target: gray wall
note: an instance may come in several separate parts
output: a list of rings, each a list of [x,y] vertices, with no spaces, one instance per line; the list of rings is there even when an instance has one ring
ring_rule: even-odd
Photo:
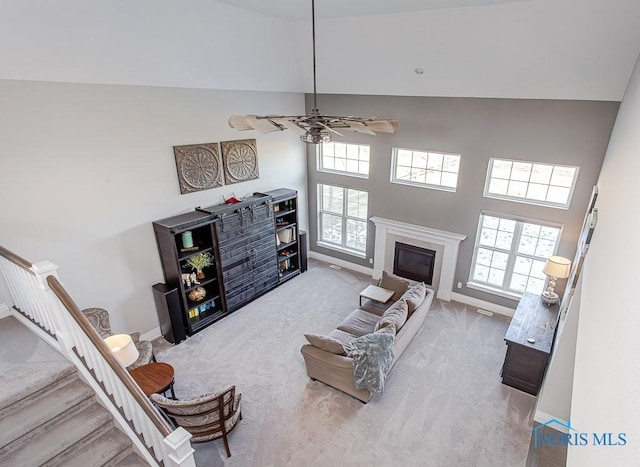
[[[417,97],[336,95],[319,95],[318,104],[322,114],[372,116],[398,119],[401,124],[395,133],[372,136],[346,133],[344,138],[336,137],[335,141],[366,143],[371,146],[370,178],[365,179],[318,172],[314,146],[307,146],[310,225],[309,240],[311,250],[368,267],[374,251],[374,225],[370,222],[366,260],[317,246],[317,183],[328,183],[369,191],[369,217],[378,216],[468,235],[461,245],[454,281],[464,285],[455,292],[514,308],[515,301],[467,288],[479,213],[484,209],[562,223],[565,227],[557,253],[572,259],[587,202],[599,172],[619,106],[618,102]],[[569,210],[542,207],[482,197],[489,157],[497,157],[580,166],[578,181]],[[390,183],[391,149],[397,147],[442,151],[462,154],[457,192],[453,193]],[[311,96],[306,95],[307,110],[311,109]]]

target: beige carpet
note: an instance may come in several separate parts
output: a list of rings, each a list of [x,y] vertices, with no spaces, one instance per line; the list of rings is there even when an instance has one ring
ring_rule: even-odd
[[[308,378],[299,348],[305,343],[303,332],[328,333],[358,304],[358,292],[372,281],[370,277],[345,270],[335,270],[320,262],[310,261],[310,270],[176,346],[156,345],[158,360],[172,364],[176,370],[176,396],[183,399],[234,384],[243,395],[243,418],[230,436],[231,458],[227,458],[221,440],[194,445],[199,466],[517,466],[525,464],[530,436],[529,421],[535,398],[501,384],[500,371],[506,348],[503,339],[508,323],[503,319],[481,315],[461,304],[436,300],[423,326],[389,375],[384,393],[365,404],[320,382],[313,382]]]

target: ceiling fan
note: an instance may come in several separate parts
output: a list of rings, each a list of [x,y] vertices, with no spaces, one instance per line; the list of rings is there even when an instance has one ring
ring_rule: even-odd
[[[318,144],[324,142],[330,142],[333,134],[343,136],[339,131],[350,131],[374,135],[378,132],[393,133],[398,126],[398,120],[369,117],[365,118],[352,116],[334,116],[324,115],[319,112],[317,105],[316,78],[315,14],[315,0],[312,0],[312,31],[313,53],[313,107],[309,115],[295,116],[271,115],[264,116],[250,115],[234,115],[229,118],[230,127],[239,130],[257,130],[263,133],[267,133],[289,129],[300,135],[300,139],[305,143]]]

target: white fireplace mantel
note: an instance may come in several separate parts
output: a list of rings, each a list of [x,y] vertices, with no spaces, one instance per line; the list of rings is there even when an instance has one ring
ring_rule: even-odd
[[[369,219],[376,227],[373,277],[377,279],[382,276],[382,272],[385,268],[385,252],[389,235],[394,235],[405,238],[434,243],[444,247],[440,280],[437,297],[447,301],[451,300],[453,290],[454,278],[460,242],[467,236],[460,234],[374,216]]]

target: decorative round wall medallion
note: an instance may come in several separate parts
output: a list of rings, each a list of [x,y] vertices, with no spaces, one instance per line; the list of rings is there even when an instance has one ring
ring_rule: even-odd
[[[210,187],[215,178],[219,173],[219,165],[217,161],[210,152],[204,149],[198,148],[193,153],[186,155],[181,164],[181,169],[186,183],[197,189],[205,189]]]
[[[222,186],[222,178],[221,163],[217,143],[206,143],[208,144],[178,146],[174,146],[174,152],[180,185],[181,194],[193,192]]]
[[[222,151],[222,156],[224,163],[225,184],[231,184],[259,178],[256,142],[255,138],[249,140],[244,140],[224,142],[221,143]]]

